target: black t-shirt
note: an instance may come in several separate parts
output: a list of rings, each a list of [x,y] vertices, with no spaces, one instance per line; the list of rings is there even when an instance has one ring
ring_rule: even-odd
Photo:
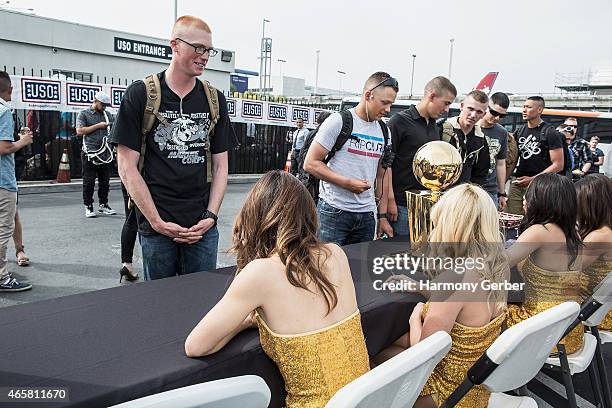
[[[588,172],[589,174],[594,173],[599,173],[599,170],[600,166],[595,164],[595,163],[599,161],[600,157],[601,157],[605,156],[604,152],[600,149],[598,148],[597,147],[595,151],[589,150],[592,160],[592,164]]]
[[[415,106],[413,105],[407,109],[392,116],[388,123],[392,138],[392,147],[396,155],[392,166],[393,178],[393,189],[397,205],[407,207],[406,190],[417,189],[423,190],[425,189],[415,178],[412,168],[414,156],[417,150],[426,143],[440,139],[439,131],[434,119],[430,119],[428,123],[419,113]]]
[[[173,222],[185,227],[191,227],[199,221],[208,204],[210,186],[207,182],[207,171],[205,145],[208,140],[208,131],[211,121],[208,103],[202,83],[198,79],[192,91],[181,100],[167,85],[163,72],[157,75],[160,79],[162,98],[159,113],[169,121],[168,127],[157,121],[146,138],[147,143],[144,163],[143,176],[161,218],[167,222]],[[140,153],[142,138],[141,131],[146,101],[146,89],[143,81],[135,81],[126,90],[112,130],[111,142],[123,145]],[[235,147],[235,139],[227,111],[227,102],[222,93],[218,92],[220,115],[210,142],[210,150],[212,154],[222,153]],[[153,231],[144,217],[138,212],[139,231],[147,233]]]
[[[516,139],[519,153],[517,165],[514,174],[516,177],[527,176],[534,176],[540,173],[552,164],[549,152],[551,150],[565,148],[563,135],[544,122],[533,128],[529,128],[527,124],[521,127],[517,133]]]

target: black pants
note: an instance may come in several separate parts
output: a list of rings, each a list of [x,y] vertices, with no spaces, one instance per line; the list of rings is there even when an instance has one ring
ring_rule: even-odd
[[[293,176],[297,175],[298,169],[298,160],[300,152],[300,150],[294,149],[291,155],[291,167],[290,171]]]
[[[125,216],[126,218],[122,228],[121,237],[121,263],[132,263],[133,257],[133,252],[137,235],[138,225],[137,227],[136,210],[134,203],[131,209],[128,209],[128,200],[129,196],[125,187],[122,182],[121,184],[124,202]]]
[[[94,165],[87,160],[86,156],[82,151],[81,156],[82,161],[83,193],[83,201],[86,206],[93,205],[93,196],[96,178],[98,179],[98,196],[100,204],[108,204],[109,184],[110,176],[112,168],[112,163],[100,165]]]

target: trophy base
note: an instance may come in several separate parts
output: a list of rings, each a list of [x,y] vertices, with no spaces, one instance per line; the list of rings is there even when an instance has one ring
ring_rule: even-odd
[[[411,243],[426,243],[433,228],[430,215],[431,208],[438,200],[441,194],[440,192],[435,192],[428,190],[410,190],[406,191],[407,197],[408,220]]]

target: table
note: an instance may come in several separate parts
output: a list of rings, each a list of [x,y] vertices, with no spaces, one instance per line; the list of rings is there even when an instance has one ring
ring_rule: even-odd
[[[235,269],[231,267],[222,269],[130,285],[4,308],[0,312],[0,387],[68,387],[69,402],[44,404],[20,402],[18,407],[108,406],[152,394],[216,379],[248,374],[260,375],[272,391],[272,408],[284,404],[284,383],[276,366],[261,350],[257,329],[251,329],[241,333],[220,351],[210,356],[196,359],[186,358],[184,351],[184,342],[188,334],[197,323],[220,299],[228,286]],[[374,257],[406,250],[409,244],[397,239],[345,246],[355,285],[369,355],[375,355],[408,330],[408,318],[415,303],[422,300],[418,295],[380,292],[373,289],[371,280],[383,277],[372,274],[372,261]]]

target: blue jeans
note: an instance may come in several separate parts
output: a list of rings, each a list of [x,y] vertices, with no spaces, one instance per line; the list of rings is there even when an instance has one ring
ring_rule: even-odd
[[[390,222],[394,232],[394,236],[404,236],[409,237],[410,233],[409,234],[408,213],[408,208],[403,206],[398,205],[397,208],[398,212],[398,216],[396,221]]]
[[[180,244],[175,242],[169,237],[159,234],[138,234],[142,250],[144,275],[145,280],[152,280],[203,271],[208,271],[216,269],[218,242],[219,234],[216,226],[207,231],[201,240],[193,244]]]
[[[338,209],[319,199],[317,210],[320,222],[319,237],[323,242],[333,242],[339,245],[344,245],[369,241],[374,239],[376,224],[373,212],[351,212]]]
[[[487,191],[487,192],[490,196],[494,203],[497,210],[498,209],[499,211],[499,200],[497,191],[493,192]]]

